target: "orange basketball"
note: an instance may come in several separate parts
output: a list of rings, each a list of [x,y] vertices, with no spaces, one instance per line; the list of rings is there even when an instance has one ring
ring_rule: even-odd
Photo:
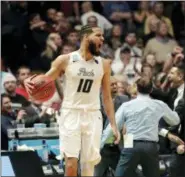
[[[33,90],[32,91],[31,97],[35,100],[40,102],[44,102],[49,100],[54,94],[56,89],[55,87],[55,83],[50,77],[43,75],[39,75],[35,77],[32,80],[35,86]]]

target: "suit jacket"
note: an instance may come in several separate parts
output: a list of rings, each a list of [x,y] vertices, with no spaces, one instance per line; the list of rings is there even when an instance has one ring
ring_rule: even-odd
[[[1,148],[4,150],[8,150],[8,135],[7,130],[9,129],[16,128],[16,127],[15,123],[12,122],[15,122],[16,118],[16,117],[8,115],[9,114],[4,114],[2,115],[1,116]]]
[[[122,96],[116,96],[113,102],[115,111],[116,112],[121,105],[125,102],[126,102],[130,100],[128,96],[124,95]],[[103,126],[104,128],[108,125],[109,121],[109,120],[104,110],[103,104],[101,110],[103,118],[104,122],[103,120]]]
[[[178,104],[175,110],[178,114],[180,118],[181,122],[179,123],[181,123],[181,127],[180,134],[179,135],[182,140],[185,141],[185,137],[184,133],[185,133],[184,131],[185,127],[185,99],[181,99],[178,103]]]
[[[116,112],[121,105],[125,102],[129,101],[130,100],[128,96],[124,95],[120,96],[116,96],[113,102],[114,103],[114,107],[115,111]]]
[[[47,114],[46,113],[43,117],[39,117],[39,112],[40,114],[41,110],[38,110],[38,113],[34,107],[33,108],[32,104],[29,106],[24,108],[24,109],[26,112],[28,117],[27,118],[29,117],[30,121],[29,120],[29,125],[28,125],[29,127],[34,125],[34,123],[45,123],[48,127],[50,123],[50,118],[51,116]]]

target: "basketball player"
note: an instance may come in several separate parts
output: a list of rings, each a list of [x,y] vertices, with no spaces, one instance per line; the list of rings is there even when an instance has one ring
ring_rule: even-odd
[[[102,89],[103,99],[106,112],[110,122],[115,139],[115,144],[118,144],[120,139],[120,134],[117,128],[114,115],[114,110],[111,96],[110,85],[110,75],[111,71],[110,66],[110,62],[99,57],[100,49],[103,43],[104,39],[101,29],[98,27],[83,26],[81,30],[81,45],[79,50],[65,55],[61,55],[51,64],[51,69],[45,74],[55,80],[63,74],[65,79],[64,96],[61,112],[61,116],[59,121],[60,143],[62,153],[64,153],[66,165],[65,176],[77,176],[77,167],[79,155],[80,153],[81,176],[93,176],[94,172],[94,166],[99,163],[101,159],[100,152],[100,143],[102,132],[102,116],[100,112],[100,89]],[[25,81],[25,85],[28,89],[30,93],[34,85],[30,80]]]

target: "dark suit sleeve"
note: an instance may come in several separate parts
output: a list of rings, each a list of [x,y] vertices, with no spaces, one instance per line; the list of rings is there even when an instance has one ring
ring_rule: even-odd
[[[183,99],[179,101],[177,107],[176,106],[175,110],[178,114],[182,122],[184,119],[185,114],[184,116],[185,113],[185,104],[184,99]]]
[[[1,119],[1,131],[7,136],[8,135],[7,130],[10,129],[15,128],[12,124],[8,118],[9,117],[2,116]]]

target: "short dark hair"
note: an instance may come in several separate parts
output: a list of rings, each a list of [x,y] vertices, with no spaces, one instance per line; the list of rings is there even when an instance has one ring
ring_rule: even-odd
[[[184,82],[185,80],[185,64],[184,63],[180,63],[176,66],[175,66],[178,70],[178,71],[183,77]]]
[[[8,98],[11,100],[10,96],[8,94],[4,93],[2,94],[1,95],[1,104],[2,106],[3,99],[7,97]]]
[[[29,17],[29,21],[31,21],[37,16],[41,14],[38,13],[32,13]]]
[[[130,48],[126,46],[127,47],[123,47],[120,52],[120,54],[125,53],[131,53],[131,49]]]
[[[82,39],[83,38],[85,34],[91,34],[93,32],[92,27],[88,26],[90,25],[85,25],[84,27],[83,25],[80,31],[80,38]]]
[[[27,69],[31,70],[32,69],[27,66],[23,66],[25,65],[21,66],[20,66],[17,71],[17,75],[21,74],[20,73],[20,70],[23,69]]]
[[[149,78],[145,76],[137,80],[136,85],[137,83],[137,88],[139,93],[146,94],[152,93],[151,92],[153,87],[153,83],[152,82],[150,78],[149,80]]]

